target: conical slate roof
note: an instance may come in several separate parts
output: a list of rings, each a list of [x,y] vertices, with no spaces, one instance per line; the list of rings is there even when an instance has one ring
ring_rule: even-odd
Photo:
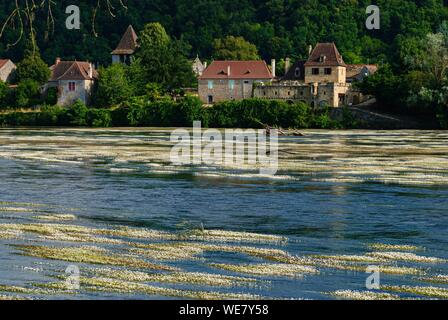
[[[112,53],[114,55],[130,55],[134,53],[138,45],[137,40],[138,38],[136,33],[132,26],[130,25],[127,29],[120,41],[117,47]]]

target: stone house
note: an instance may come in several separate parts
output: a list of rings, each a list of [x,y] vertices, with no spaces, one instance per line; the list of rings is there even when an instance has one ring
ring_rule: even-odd
[[[315,48],[310,50],[310,55],[307,61],[298,61],[290,68],[285,72],[285,76],[274,83],[258,86],[254,90],[253,96],[265,99],[274,99],[285,100],[291,102],[296,102],[300,101],[308,104],[312,106],[322,106],[327,105],[332,107],[336,107],[361,103],[370,97],[365,97],[351,86],[354,81],[360,81],[366,77],[376,72],[377,68],[375,65],[347,65],[334,43],[318,43]]]
[[[353,83],[356,82],[361,81],[365,78],[375,73],[378,69],[377,65],[365,64],[367,65],[359,64],[353,64],[351,65],[347,65],[347,77],[346,81],[349,83]]]
[[[8,59],[4,60],[0,59],[0,81],[2,81],[8,83],[12,83],[14,80],[16,66],[12,61]]]
[[[218,102],[230,100],[239,100],[253,97],[253,92],[254,86],[266,84],[270,83],[274,77],[267,65],[264,61],[213,61],[210,65],[199,78],[198,88],[199,96],[202,102],[206,104],[212,104]]]
[[[50,79],[46,86],[46,89],[51,88],[57,88],[57,104],[61,106],[70,106],[80,99],[84,104],[89,104],[95,80],[98,78],[98,74],[93,65],[89,62],[73,61],[62,61],[57,57],[55,64],[50,67],[51,73]]]
[[[119,63],[130,64],[132,61],[132,57],[136,50],[138,46],[138,38],[136,33],[131,24],[125,32],[120,41],[116,49],[112,53],[112,63]]]

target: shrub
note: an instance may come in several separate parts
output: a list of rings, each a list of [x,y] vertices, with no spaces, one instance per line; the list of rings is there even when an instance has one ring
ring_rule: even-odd
[[[90,120],[91,126],[96,127],[110,127],[112,123],[112,118],[111,113],[109,110],[101,109],[91,109],[90,112]]]

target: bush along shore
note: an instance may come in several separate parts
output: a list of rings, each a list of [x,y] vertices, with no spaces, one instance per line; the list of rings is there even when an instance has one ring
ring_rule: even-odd
[[[261,128],[266,125],[273,127],[297,129],[315,128],[320,129],[334,129],[355,128],[360,126],[348,109],[344,109],[343,115],[336,120],[332,119],[330,108],[313,109],[309,106],[303,103],[292,104],[281,101],[253,99],[223,102],[210,107],[205,107],[197,97],[188,96],[178,101],[170,99],[149,100],[145,98],[134,98],[118,107],[108,108],[90,108],[79,101],[69,108],[64,108],[56,106],[43,106],[39,110],[28,112],[11,111],[0,115],[0,125],[4,127],[31,127],[35,126],[60,127],[94,127],[98,128],[117,127],[191,127],[194,121],[201,121],[203,127],[226,128]]]

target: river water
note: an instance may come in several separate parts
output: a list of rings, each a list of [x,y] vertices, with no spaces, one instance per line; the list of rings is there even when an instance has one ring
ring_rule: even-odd
[[[448,298],[448,131],[304,131],[304,137],[281,137],[279,143],[279,172],[275,175],[259,175],[255,168],[231,166],[176,166],[169,163],[171,129],[0,129],[0,297],[35,299],[89,299],[264,298],[305,299],[381,298]],[[380,290],[366,288],[367,266],[379,267]]]

